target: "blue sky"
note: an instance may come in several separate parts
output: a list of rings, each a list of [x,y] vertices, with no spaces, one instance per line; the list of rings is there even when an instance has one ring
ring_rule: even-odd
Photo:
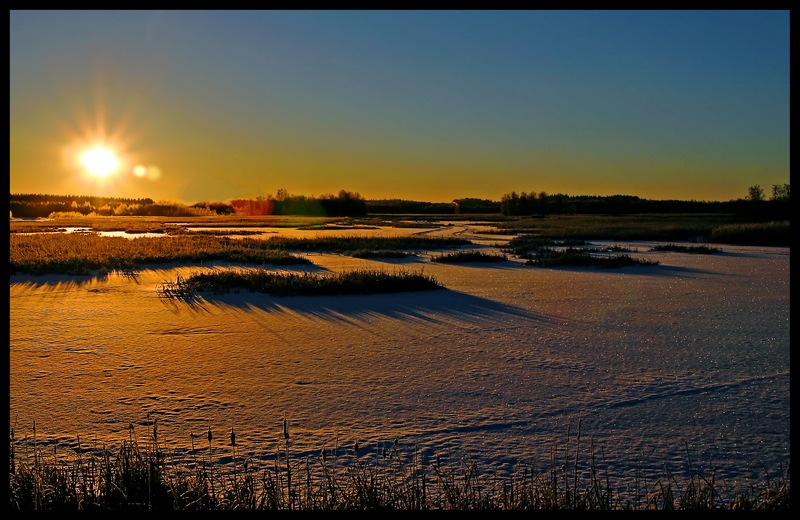
[[[346,189],[367,197],[443,201],[466,197],[496,199],[512,191],[598,195],[629,194],[651,199],[728,200],[746,196],[749,185],[760,184],[769,195],[772,184],[789,183],[789,11],[10,11],[10,192],[130,196],[191,202],[269,195],[281,188],[295,194],[320,195]],[[120,156],[120,170],[102,179],[88,175],[76,159],[82,150],[101,142]],[[146,167],[153,175],[132,175],[134,166]]]

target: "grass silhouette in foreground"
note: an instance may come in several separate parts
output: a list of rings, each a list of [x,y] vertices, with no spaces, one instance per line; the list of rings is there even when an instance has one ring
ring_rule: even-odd
[[[689,478],[677,478],[670,471],[654,482],[627,482],[630,492],[623,497],[597,463],[593,441],[586,453],[579,428],[572,440],[568,431],[566,446],[551,451],[548,471],[525,467],[508,478],[482,474],[476,463],[462,462],[454,467],[442,463],[438,455],[426,458],[416,448],[410,456],[400,451],[398,441],[365,454],[356,443],[350,448],[321,449],[316,459],[306,456],[292,457],[288,425],[284,417],[282,440],[264,469],[253,469],[250,459],[239,452],[234,430],[220,442],[209,429],[204,435],[191,434],[192,451],[188,459],[178,462],[159,433],[157,420],[148,423],[149,434],[143,444],[138,441],[131,423],[129,436],[117,449],[82,450],[79,442],[77,453],[47,456],[37,444],[35,422],[32,440],[17,441],[11,428],[10,477],[10,510],[15,511],[49,510],[54,511],[96,510],[114,511],[229,510],[707,510],[790,510],[790,475],[788,465],[780,477],[742,488],[727,489],[713,478],[692,470]],[[226,463],[213,460],[213,444],[224,445]]]

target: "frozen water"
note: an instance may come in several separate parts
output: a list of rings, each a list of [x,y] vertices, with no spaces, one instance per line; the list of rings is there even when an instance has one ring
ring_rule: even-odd
[[[648,251],[654,243],[634,242],[635,256],[659,260],[660,265],[607,269],[542,269],[517,262],[456,265],[427,262],[425,256],[399,261],[361,260],[339,255],[308,254],[315,266],[298,268],[337,271],[363,267],[425,272],[446,285],[445,290],[375,296],[279,297],[251,293],[203,294],[195,303],[159,299],[157,285],[178,275],[225,266],[152,266],[133,277],[12,276],[10,287],[10,418],[17,444],[30,437],[35,420],[39,445],[63,448],[116,447],[132,433],[142,440],[150,433],[150,421],[157,417],[159,438],[178,454],[189,456],[206,446],[205,431],[213,430],[220,461],[231,454],[223,442],[233,428],[240,452],[269,465],[282,438],[282,418],[288,419],[292,457],[317,456],[321,449],[347,448],[357,441],[366,456],[397,440],[401,451],[419,451],[428,460],[437,454],[446,462],[474,461],[486,474],[508,474],[525,465],[545,470],[555,448],[574,447],[579,425],[584,462],[593,443],[598,466],[613,479],[647,475],[684,474],[691,467],[734,487],[776,476],[789,461],[790,437],[789,249],[718,245],[724,252],[714,255]],[[467,236],[490,247],[501,239],[473,234],[463,225],[437,229],[407,229],[402,232]],[[193,451],[190,433],[203,436]]]

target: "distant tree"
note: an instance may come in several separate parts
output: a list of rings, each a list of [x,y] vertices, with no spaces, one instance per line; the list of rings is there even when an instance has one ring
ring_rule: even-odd
[[[550,208],[550,198],[547,192],[541,191],[538,195],[538,199],[537,212],[542,215],[546,215],[551,213]]]
[[[343,189],[338,192],[338,197],[340,200],[344,200],[348,201],[353,200],[363,200],[363,197],[357,192],[351,192]]]
[[[104,205],[98,208],[97,208],[96,212],[98,215],[105,216],[109,216],[113,215],[114,211],[114,209],[108,204],[104,204]]]
[[[754,201],[760,201],[764,200],[764,192],[760,185],[756,184],[748,188],[748,195],[747,200]]]
[[[787,184],[776,184],[772,186],[772,200],[777,201],[790,201],[790,184],[786,183]]]
[[[575,214],[575,205],[570,201],[570,197],[565,194],[548,195],[548,206],[550,214]]]
[[[507,216],[514,215],[519,215],[519,196],[514,190],[509,194],[504,194],[501,199],[501,210],[502,214]]]

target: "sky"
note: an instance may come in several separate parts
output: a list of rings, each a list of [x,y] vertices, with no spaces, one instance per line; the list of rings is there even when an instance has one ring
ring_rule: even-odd
[[[511,191],[576,195],[633,195],[648,199],[724,201],[747,197],[748,187],[759,184],[769,197],[772,185],[789,183],[790,11],[286,11],[11,11],[10,17],[10,192],[148,198],[188,203],[271,196],[282,188],[295,195],[318,196],[349,190],[368,198],[445,202],[468,197],[497,200]],[[99,145],[115,154],[106,175],[94,175],[82,155]]]

